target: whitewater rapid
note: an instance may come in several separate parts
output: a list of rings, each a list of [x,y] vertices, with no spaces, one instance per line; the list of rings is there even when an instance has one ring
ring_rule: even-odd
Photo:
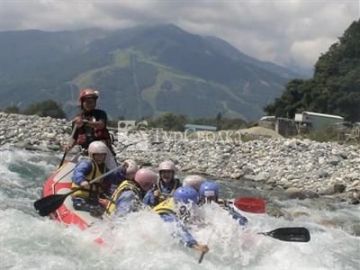
[[[199,255],[196,251],[183,247],[170,235],[168,224],[164,224],[158,216],[146,210],[131,214],[122,220],[114,221],[106,220],[83,232],[73,226],[67,228],[47,218],[39,217],[33,209],[33,202],[40,197],[43,181],[59,163],[61,156],[46,152],[41,153],[2,147],[0,153],[0,269],[87,269],[218,269],[292,269],[333,269],[358,270],[360,265],[360,238],[353,234],[352,226],[360,221],[360,206],[352,206],[339,203],[335,205],[320,207],[312,207],[313,201],[283,200],[277,202],[290,212],[306,212],[308,215],[300,215],[292,219],[278,218],[260,214],[247,214],[250,221],[247,228],[242,228],[223,211],[215,206],[210,205],[200,210],[206,221],[206,226],[194,228],[193,232],[199,242],[208,243],[210,250],[205,256],[202,264],[198,264]],[[309,228],[311,235],[311,241],[307,243],[298,243],[284,242],[268,237],[255,234],[286,226],[299,226]],[[240,191],[239,182],[221,181],[226,196],[236,196]],[[324,220],[335,220],[342,226],[331,226],[320,222]],[[100,246],[93,241],[98,236],[105,240],[106,245]]]

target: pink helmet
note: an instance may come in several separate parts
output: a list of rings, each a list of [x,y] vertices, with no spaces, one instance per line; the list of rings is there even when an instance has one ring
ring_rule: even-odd
[[[175,173],[176,168],[174,162],[171,161],[171,160],[167,160],[162,162],[159,164],[158,170],[159,172],[163,170],[165,170],[174,171]]]
[[[134,181],[137,182],[144,191],[147,191],[151,189],[156,182],[157,181],[157,177],[156,173],[151,170],[147,168],[142,168],[136,172]]]

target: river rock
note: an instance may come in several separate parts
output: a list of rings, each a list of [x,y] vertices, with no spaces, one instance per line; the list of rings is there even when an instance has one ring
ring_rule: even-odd
[[[259,183],[262,188],[268,187],[287,190],[287,195],[296,198],[312,198],[319,194],[337,199],[357,202],[360,198],[358,194],[360,177],[360,152],[359,145],[339,144],[335,142],[318,142],[307,139],[293,138],[270,138],[258,136],[241,141],[240,137],[235,140],[224,140],[216,133],[201,133],[187,134],[179,132],[165,132],[161,129],[137,130],[126,131],[115,128],[111,130],[115,138],[114,149],[117,154],[119,161],[129,158],[137,160],[142,164],[150,164],[156,168],[159,163],[166,159],[176,160],[180,168],[188,174],[199,172],[210,176],[214,179],[232,179],[247,180]],[[25,115],[0,113],[0,145],[14,145],[21,148],[37,150],[61,151],[61,146],[67,143],[71,130],[70,123],[65,119],[56,119]]]

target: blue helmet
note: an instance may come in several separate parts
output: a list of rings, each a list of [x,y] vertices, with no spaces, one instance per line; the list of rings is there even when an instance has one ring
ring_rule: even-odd
[[[174,201],[177,203],[186,203],[186,204],[191,202],[195,204],[197,204],[199,200],[199,195],[198,193],[193,187],[189,186],[184,186],[176,189],[173,195]]]
[[[216,182],[207,180],[206,181],[202,183],[199,190],[201,200],[202,199],[209,197],[214,197],[218,198],[219,192],[219,186]]]

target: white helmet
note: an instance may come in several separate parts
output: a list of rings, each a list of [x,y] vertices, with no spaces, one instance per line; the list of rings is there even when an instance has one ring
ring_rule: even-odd
[[[162,162],[159,164],[158,170],[159,172],[163,170],[165,170],[174,171],[175,173],[176,168],[174,162],[171,161],[171,160],[167,160]]]
[[[108,153],[108,149],[104,142],[100,141],[95,141],[89,144],[88,150],[89,156],[92,156],[94,154],[106,154]]]
[[[135,174],[138,170],[139,168],[136,162],[137,161],[135,161],[131,159],[128,159],[124,161],[124,164],[127,165],[126,170],[126,174]]]
[[[199,175],[188,175],[190,176],[186,176],[183,181],[183,186],[190,186],[199,191],[201,185],[205,180],[205,178]]]

